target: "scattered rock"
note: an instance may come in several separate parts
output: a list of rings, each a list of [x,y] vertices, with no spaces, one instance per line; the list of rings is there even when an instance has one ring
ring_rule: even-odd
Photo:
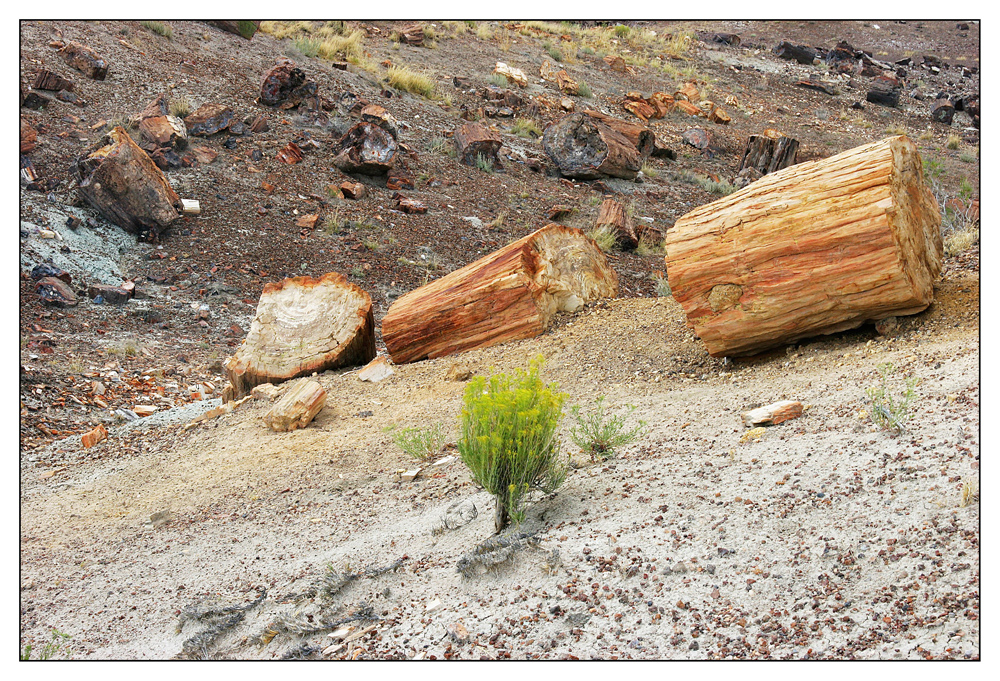
[[[121,287],[105,285],[90,285],[87,291],[87,298],[93,300],[99,297],[106,303],[117,305],[126,304],[131,297],[130,292]]]
[[[446,374],[446,380],[450,381],[463,382],[468,380],[472,377],[473,372],[467,365],[456,363],[450,366]]]
[[[61,280],[54,277],[44,277],[37,281],[35,285],[35,290],[44,304],[59,307],[72,307],[77,305],[78,301],[75,294],[66,283]]]
[[[396,199],[397,203],[397,208],[407,214],[422,214],[427,212],[427,207],[422,202],[409,198],[397,195]]]
[[[502,62],[497,62],[493,72],[507,78],[508,82],[516,83],[519,87],[524,88],[528,86],[528,80],[526,74],[519,69],[511,67]]]
[[[72,40],[59,50],[59,54],[71,67],[83,73],[88,77],[95,80],[105,80],[108,69],[107,62],[88,47]]]
[[[205,104],[183,119],[190,135],[209,136],[228,128],[232,122],[235,114],[230,107],[220,104]]]
[[[801,416],[803,408],[802,402],[785,400],[742,413],[744,424],[748,427],[764,425],[776,425],[784,421],[790,420]]]
[[[99,425],[81,436],[82,446],[85,448],[90,448],[107,439],[108,433],[104,425]]]
[[[364,198],[367,194],[367,189],[364,184],[357,182],[345,181],[340,185],[340,189],[346,199],[357,200]]]
[[[52,103],[52,100],[46,96],[34,91],[29,91],[20,105],[26,108],[36,110],[42,110]]]
[[[37,72],[32,87],[36,89],[55,91],[65,90],[69,91],[74,89],[73,82],[50,71],[43,69]]]
[[[289,142],[285,147],[278,151],[276,155],[277,160],[283,163],[290,164],[295,164],[302,161],[303,157],[302,149],[294,142]]]
[[[359,371],[358,376],[359,380],[375,383],[387,378],[395,373],[387,357],[383,355],[377,357],[366,365],[364,368]]]
[[[394,163],[399,147],[394,137],[382,128],[371,123],[361,122],[352,127],[336,144],[337,154],[333,160],[334,165],[345,173],[357,173],[367,175],[386,175]]]
[[[705,149],[709,146],[711,138],[710,134],[705,130],[698,128],[693,128],[685,131],[682,135],[682,140],[689,145],[701,150]]]
[[[274,401],[277,398],[281,391],[278,387],[270,383],[265,383],[255,386],[251,391],[251,396],[256,399],[265,399],[270,401]]]

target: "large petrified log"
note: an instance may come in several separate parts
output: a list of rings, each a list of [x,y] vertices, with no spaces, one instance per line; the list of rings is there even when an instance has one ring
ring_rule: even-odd
[[[399,148],[395,138],[384,129],[372,123],[362,122],[353,126],[337,143],[338,154],[333,160],[334,165],[344,172],[371,175],[386,175],[393,165]]]
[[[78,159],[72,168],[80,196],[97,209],[110,221],[153,241],[180,216],[181,201],[162,172],[153,161],[129,136],[122,127],[116,127],[109,132],[86,154]]]
[[[247,339],[223,365],[232,386],[234,399],[246,394],[255,386],[265,383],[279,383],[290,379],[344,366],[363,365],[375,357],[374,326],[371,298],[367,293],[337,273],[328,273],[317,279],[307,276],[295,277],[265,285]]]
[[[578,229],[551,224],[479,260],[406,294],[395,301],[383,319],[382,332],[386,347],[394,363],[398,364],[442,356],[512,340],[533,337],[543,332],[557,311],[575,311],[591,300],[617,295],[618,278],[599,247]]]
[[[595,179],[605,176],[635,179],[649,153],[644,155],[627,137],[599,119],[585,113],[573,113],[546,127],[543,137],[543,147],[564,176],[582,179]]]
[[[656,145],[655,133],[645,126],[607,115],[587,108],[582,113],[595,119],[626,137],[629,141],[639,152],[644,162],[654,152]]]
[[[501,164],[497,154],[503,144],[499,134],[478,123],[472,123],[462,124],[455,130],[453,138],[456,146],[459,162],[471,166],[475,166],[480,156],[491,163],[495,168]]]
[[[754,168],[762,174],[768,174],[795,164],[799,142],[794,139],[783,135],[772,129],[767,129],[760,135],[750,135],[742,157],[738,172],[748,168]]]
[[[768,175],[742,190],[693,211],[678,219],[666,238],[666,263],[670,288],[687,315],[688,322],[713,356],[734,356],[752,354],[805,337],[838,332],[891,316],[913,314],[924,310],[933,299],[933,282],[940,271],[943,250],[938,205],[923,180],[921,160],[914,144],[904,136],[897,136],[847,151],[827,159],[802,163]]]

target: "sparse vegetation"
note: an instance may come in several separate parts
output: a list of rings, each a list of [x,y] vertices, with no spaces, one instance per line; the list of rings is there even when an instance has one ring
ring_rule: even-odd
[[[569,458],[562,459],[557,431],[563,414],[562,406],[568,395],[559,392],[556,384],[544,384],[538,375],[543,361],[540,356],[530,363],[529,371],[518,369],[513,375],[497,374],[490,377],[476,376],[467,385],[464,395],[464,406],[460,414],[461,434],[458,447],[462,460],[469,469],[474,480],[495,497],[497,506],[495,527],[499,533],[512,521],[518,524],[523,521],[528,494],[534,489],[551,494],[565,481]]]
[[[341,233],[344,228],[344,221],[340,216],[339,211],[335,210],[324,217],[323,226],[324,233],[328,235],[336,235]]]
[[[171,115],[181,118],[184,118],[190,114],[192,110],[192,106],[188,97],[184,96],[180,96],[171,99],[168,107]]]
[[[944,239],[944,251],[946,256],[951,257],[963,253],[979,241],[980,237],[980,231],[978,227],[972,224],[968,224],[963,227],[956,230],[947,235]]]
[[[443,154],[453,158],[457,157],[457,151],[453,143],[442,137],[436,137],[431,140],[428,145],[428,149],[433,152]]]
[[[672,295],[672,293],[667,277],[657,275],[653,277],[655,284],[656,293],[658,297],[667,297]]]
[[[610,252],[615,249],[617,242],[617,236],[607,224],[602,226],[592,229],[585,234],[595,241],[600,249],[604,252]]]
[[[571,411],[577,423],[570,431],[571,440],[595,461],[614,457],[616,449],[636,441],[646,430],[646,423],[640,420],[633,428],[626,428],[626,421],[637,407],[629,405],[627,413],[611,416],[605,413],[604,396],[599,396],[596,400],[593,408],[588,414],[582,415],[580,406],[573,406]]]
[[[563,56],[559,49],[554,46],[551,40],[544,41],[542,46],[543,48],[550,58],[557,62],[561,62],[563,60]]]
[[[737,190],[732,184],[724,180],[715,181],[708,177],[699,175],[687,170],[681,170],[673,173],[674,179],[678,180],[699,186],[707,192],[721,196],[725,196]]]
[[[435,90],[435,84],[428,76],[418,73],[405,66],[389,66],[386,77],[389,85],[398,89],[422,96],[426,98],[431,98]]]
[[[508,88],[508,82],[507,77],[503,75],[498,73],[493,73],[487,78],[487,82],[498,87],[504,88]]]
[[[644,232],[639,239],[635,252],[639,256],[661,255],[664,251],[663,246],[663,242],[654,240],[654,237],[649,236],[649,232]]]
[[[645,176],[653,179],[658,178],[659,172],[647,162],[642,165],[641,171]]]
[[[904,135],[906,134],[906,130],[904,126],[900,125],[889,125],[885,130],[885,135],[889,136]]]
[[[961,490],[961,501],[960,506],[964,508],[968,506],[975,501],[979,501],[979,486],[975,481],[967,480],[963,482]]]
[[[978,159],[975,155],[967,151],[962,151],[959,155],[959,161],[966,163],[975,163]]]
[[[139,354],[141,348],[141,344],[134,340],[130,339],[124,341],[108,344],[105,348],[105,352],[110,355],[117,356],[122,355],[128,357],[133,357]]]
[[[402,450],[413,458],[422,461],[429,459],[440,452],[445,443],[446,437],[442,423],[436,423],[431,427],[426,429],[416,428],[404,428],[398,431],[391,431],[391,436],[393,440]]]
[[[580,81],[578,85],[578,95],[584,98],[589,99],[593,97],[592,88],[584,81]]]
[[[892,363],[886,363],[878,366],[880,380],[878,385],[865,389],[870,403],[872,420],[883,429],[900,433],[905,430],[905,422],[912,416],[911,408],[918,395],[914,390],[918,380],[914,377],[906,378],[905,383],[906,388],[901,396],[897,397],[893,395],[892,387],[889,382],[895,371]]]
[[[52,629],[51,638],[39,652],[37,658],[32,658],[31,655],[33,648],[30,643],[26,644],[20,652],[19,659],[22,661],[28,661],[33,659],[40,660],[50,660],[63,648],[62,641],[70,639],[71,635],[60,632],[56,629]]]
[[[142,26],[153,32],[158,34],[170,40],[173,38],[173,31],[171,25],[160,21],[156,21],[144,20],[140,22]]]
[[[363,269],[359,266],[354,266],[350,271],[350,275],[356,278],[361,279],[365,277],[365,273]]]
[[[303,55],[307,57],[313,58],[318,55],[322,40],[318,38],[303,36],[294,39],[293,43],[296,49]]]
[[[507,211],[502,211],[497,214],[497,216],[486,226],[492,229],[500,229],[504,225],[507,218]]]
[[[484,22],[476,25],[475,30],[476,35],[480,40],[487,41],[493,37],[493,29],[488,23]]]
[[[520,118],[515,120],[511,130],[515,135],[526,138],[532,139],[537,138],[542,136],[542,130],[534,120],[525,118]]]
[[[962,140],[958,135],[950,134],[947,139],[946,143],[946,147],[951,150],[958,150],[961,146]]]
[[[480,153],[481,154],[477,154],[475,165],[480,170],[487,173],[492,173],[494,169],[493,161]]]

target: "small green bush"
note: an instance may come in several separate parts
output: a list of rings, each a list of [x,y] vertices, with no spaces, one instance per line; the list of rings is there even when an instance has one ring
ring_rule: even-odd
[[[591,457],[592,462],[614,457],[616,449],[635,441],[646,431],[646,423],[642,421],[630,429],[625,428],[627,417],[637,408],[630,405],[627,413],[623,415],[606,416],[603,395],[596,399],[594,408],[588,415],[581,415],[581,408],[577,406],[572,407],[571,411],[578,424],[571,429],[570,437],[573,442]]]
[[[494,169],[494,165],[492,160],[481,154],[477,154],[475,166],[480,170],[487,173],[492,173]]]
[[[317,38],[304,36],[295,39],[293,43],[296,49],[303,55],[307,57],[314,58],[318,55],[323,42],[320,38]]]
[[[610,226],[603,225],[587,232],[585,235],[594,240],[603,252],[611,252],[617,246],[617,236]]]
[[[515,120],[511,130],[515,135],[531,139],[537,138],[542,136],[542,130],[536,122],[530,119],[524,118],[520,118]]]
[[[578,95],[584,98],[589,99],[593,97],[592,89],[585,81],[581,81],[578,85]]]
[[[56,629],[52,629],[50,642],[46,643],[35,659],[40,660],[49,660],[62,649],[61,640],[70,639],[71,635],[60,632]],[[19,657],[20,661],[27,661],[32,660],[31,654],[32,652],[32,646],[29,642],[21,651]]]
[[[142,26],[153,32],[165,37],[169,40],[172,40],[173,34],[172,28],[170,25],[160,21],[154,21],[144,20],[140,22]]]
[[[391,436],[395,443],[405,452],[414,458],[423,461],[428,459],[440,452],[447,439],[441,423],[437,423],[429,429],[411,428],[405,428],[399,431],[392,432]]]
[[[508,87],[508,82],[507,77],[501,74],[495,73],[488,76],[488,83],[492,84],[499,87],[504,88]]]
[[[522,523],[528,493],[534,488],[550,494],[564,482],[569,460],[561,457],[557,432],[563,413],[562,407],[567,395],[559,392],[556,384],[545,385],[538,375],[543,360],[540,356],[530,363],[529,371],[518,369],[514,375],[498,374],[487,379],[481,376],[474,377],[466,387],[460,421],[462,434],[457,446],[462,460],[471,472],[473,479],[496,498],[495,529],[499,533],[512,521]]]
[[[879,385],[867,388],[866,393],[870,402],[872,420],[882,428],[900,433],[905,430],[904,424],[911,416],[910,409],[917,396],[914,390],[918,380],[914,377],[907,378],[905,382],[906,388],[902,396],[898,398],[894,397],[889,385],[889,378],[894,374],[894,369],[891,363],[887,363],[878,366],[880,380]]]

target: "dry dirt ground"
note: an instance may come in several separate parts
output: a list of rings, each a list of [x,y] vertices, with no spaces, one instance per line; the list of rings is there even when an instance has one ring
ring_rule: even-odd
[[[595,188],[532,172],[513,156],[504,174],[487,175],[428,149],[428,142],[457,126],[459,106],[482,101],[450,87],[451,76],[464,75],[481,87],[498,58],[537,74],[546,36],[468,33],[440,38],[435,49],[391,46],[389,22],[377,22],[364,39],[372,59],[411,64],[435,74],[451,105],[400,93],[384,99],[375,76],[354,66],[343,73],[262,32],[249,43],[197,22],[174,22],[170,41],[131,22],[33,22],[21,24],[22,83],[42,64],[75,80],[89,107],[61,104],[21,114],[43,127],[33,159],[41,174],[62,181],[49,195],[24,190],[21,199],[20,641],[40,649],[55,629],[69,635],[57,656],[79,659],[166,659],[175,657],[357,659],[979,659],[980,523],[977,489],[980,446],[979,247],[948,258],[931,307],[884,337],[868,326],[730,362],[708,356],[671,297],[656,297],[652,273],[663,268],[663,254],[611,253],[623,284],[621,297],[563,316],[542,337],[400,367],[381,384],[363,383],[352,369],[318,376],[332,398],[309,429],[279,434],[266,430],[260,401],[186,431],[182,425],[211,406],[222,383],[219,362],[241,338],[229,325],[248,327],[262,283],[292,274],[342,271],[373,294],[378,324],[393,297],[544,224],[552,203],[577,204],[579,225],[593,218]],[[679,134],[696,123],[676,117],[653,124],[679,155],[628,191],[638,214],[663,227],[714,195],[676,178],[680,169],[731,178],[747,135],[776,126],[803,141],[801,158],[820,158],[880,137],[900,125],[940,167],[939,183],[954,197],[964,179],[979,196],[977,133],[960,114],[951,128],[930,123],[925,102],[905,97],[900,109],[849,109],[859,89],[835,97],[791,85],[813,68],[777,60],[768,50],[783,39],[831,48],[841,38],[886,60],[932,53],[953,64],[978,65],[978,26],[957,35],[954,21],[917,24],[704,22],[653,26],[656,30],[707,29],[741,33],[742,48],[695,43],[679,63],[753,112],[710,130],[717,142],[709,155],[684,150]],[[586,409],[599,394],[617,411],[632,403],[649,432],[610,461],[594,464],[567,442],[574,465],[563,488],[531,505],[518,544],[488,555],[496,564],[458,569],[492,532],[492,503],[457,459],[427,467],[410,483],[397,474],[415,464],[394,444],[386,428],[443,424],[454,443],[464,381],[447,379],[451,369],[510,371],[541,354],[545,375]],[[233,104],[241,117],[266,111],[273,131],[224,146],[225,134],[204,142],[220,154],[213,164],[168,172],[182,196],[201,199],[203,216],[180,223],[158,244],[141,244],[104,221],[73,231],[63,226],[66,215],[96,216],[77,204],[65,170],[101,120],[137,111],[172,83],[172,95]],[[320,150],[292,168],[275,162],[273,153],[304,128],[326,143],[335,133],[254,103],[261,75],[282,53],[294,56],[331,99],[348,90],[377,101],[409,124],[400,137],[417,150],[415,196],[432,206],[425,217],[394,213],[384,185],[360,202],[334,202],[322,190],[342,177]],[[132,279],[149,296],[120,308],[86,302],[68,311],[45,308],[35,298],[26,272],[48,256],[84,283]],[[908,375],[919,379],[914,416],[901,436],[877,429],[863,413],[879,364],[894,364],[894,391]],[[634,79],[613,74],[589,54],[566,67],[593,87],[596,104],[619,115],[623,92],[678,83],[643,66]],[[47,44],[59,33],[109,56],[112,76],[98,84],[64,67]],[[784,398],[801,400],[805,414],[747,441],[739,412]],[[293,215],[320,210],[354,221],[345,231],[300,233]],[[914,72],[910,84],[929,90],[979,86],[952,67],[939,76]],[[497,119],[510,150],[544,159],[538,140],[516,137]],[[125,424],[114,412],[143,402],[161,407],[156,416]],[[92,449],[82,450],[78,433],[106,421],[112,437]],[[360,637],[326,653],[334,623],[345,621]],[[69,254],[38,237],[40,227],[58,229]],[[106,385],[105,408],[94,405],[93,381]],[[203,304],[211,314],[205,326],[193,314]],[[962,138],[960,149],[947,148],[948,134]],[[261,179],[279,187],[265,195]]]

